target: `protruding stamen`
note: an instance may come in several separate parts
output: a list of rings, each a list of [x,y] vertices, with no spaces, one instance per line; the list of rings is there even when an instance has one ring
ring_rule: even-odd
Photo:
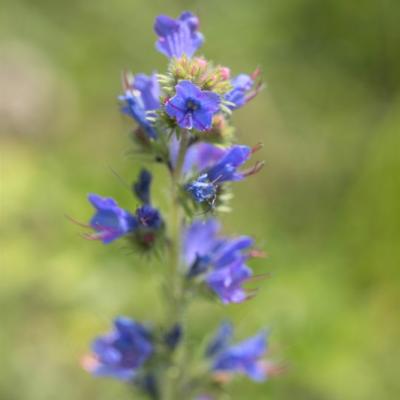
[[[65,217],[71,222],[75,224],[84,228],[91,229],[91,226],[89,224],[85,224],[78,221],[74,219],[70,216],[66,214],[65,213]]]
[[[257,67],[251,75],[250,75],[253,80],[256,80],[259,76],[260,78],[261,72],[261,68],[259,67]]]
[[[250,283],[251,283],[263,281],[266,279],[270,279],[272,275],[270,274],[272,273],[263,273],[265,274],[261,274],[255,275],[251,277],[246,281]]]
[[[253,175],[257,173],[262,169],[265,164],[265,162],[263,161],[257,161],[254,166],[245,171],[242,172],[243,177],[247,177]]]
[[[248,254],[249,257],[254,258],[263,258],[267,257],[267,255],[265,251],[258,249],[251,249]]]
[[[252,147],[251,152],[253,154],[263,148],[263,143],[260,142],[256,144],[256,145]]]

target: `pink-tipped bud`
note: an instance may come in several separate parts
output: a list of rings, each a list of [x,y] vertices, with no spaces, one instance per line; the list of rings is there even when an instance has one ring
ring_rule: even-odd
[[[231,79],[230,78],[230,69],[226,67],[220,67],[219,69],[219,73],[222,78],[222,79],[227,80]]]
[[[195,58],[195,61],[198,66],[203,70],[207,68],[208,64],[207,60],[201,57],[197,57],[199,58]]]
[[[190,74],[193,76],[197,75],[200,69],[198,65],[194,64],[193,64],[190,71]]]
[[[220,115],[216,115],[213,119],[213,129],[217,130],[220,132],[224,129],[226,124],[226,120],[225,120],[224,116]]]

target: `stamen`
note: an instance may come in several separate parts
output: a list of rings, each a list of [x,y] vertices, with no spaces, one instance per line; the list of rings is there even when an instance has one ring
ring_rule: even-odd
[[[251,152],[253,154],[258,151],[262,148],[263,148],[263,143],[260,142],[258,143],[254,146],[252,147]]]
[[[259,67],[258,66],[250,76],[253,80],[256,80],[261,74],[261,68]]]
[[[91,226],[89,224],[85,224],[78,221],[74,219],[70,216],[66,214],[65,213],[65,217],[71,222],[79,226],[89,229],[91,229]]]
[[[243,177],[247,177],[253,175],[257,173],[262,169],[265,164],[265,161],[257,161],[254,166],[249,169],[242,172]]]
[[[248,254],[249,257],[254,258],[263,258],[267,257],[267,253],[262,250],[258,249],[251,249]]]

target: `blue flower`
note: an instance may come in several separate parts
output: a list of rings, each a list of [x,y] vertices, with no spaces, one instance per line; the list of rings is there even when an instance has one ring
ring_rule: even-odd
[[[186,80],[181,80],[176,87],[176,95],[166,102],[166,111],[169,116],[176,119],[177,123],[181,128],[190,129],[195,129],[199,131],[206,131],[211,129],[213,116],[219,111],[220,103],[220,99],[219,95],[210,91],[203,91],[191,82]]]
[[[103,243],[107,244],[122,236],[133,233],[146,234],[150,231],[156,231],[162,228],[164,223],[159,211],[157,209],[146,203],[137,209],[134,215],[119,207],[116,201],[111,198],[106,198],[95,194],[91,194],[87,197],[96,210],[95,214],[90,221],[90,227],[97,232],[85,235],[88,239],[97,240],[102,240]],[[149,200],[149,187],[146,188],[147,181],[149,175],[142,171],[141,178],[146,175],[140,185],[134,187],[145,200]],[[151,238],[155,238],[152,234]],[[150,181],[147,185],[150,186]]]
[[[213,358],[212,371],[220,373],[237,373],[246,375],[255,381],[264,381],[267,377],[267,369],[265,361],[262,360],[267,348],[266,334],[264,331],[256,335],[233,346],[229,346],[229,342],[232,335],[232,331],[224,332],[227,329],[222,325],[216,336],[212,343],[219,340],[220,345],[215,351],[208,355]]]
[[[255,82],[249,75],[245,74],[241,74],[231,80],[231,84],[233,88],[224,96],[226,100],[233,104],[228,107],[233,110],[241,107],[246,104],[249,99],[249,94],[253,87]]]
[[[214,199],[216,195],[217,191],[216,186],[209,181],[207,174],[202,174],[204,175],[199,176],[196,180],[186,185],[186,190],[191,193],[196,202],[201,203],[205,201],[209,201]]]
[[[174,57],[179,58],[185,55],[190,58],[204,42],[204,36],[198,31],[199,25],[199,21],[196,15],[189,12],[183,12],[178,19],[174,19],[168,16],[162,15],[157,17],[154,25],[154,29],[159,38],[156,43],[156,47],[158,51],[170,58]]]
[[[118,206],[117,202],[111,198],[107,198],[94,194],[89,194],[88,199],[97,211],[90,221],[90,225],[97,233],[93,235],[88,235],[89,238],[102,240],[106,244],[111,242],[116,239],[133,231],[137,228],[138,222],[136,218],[128,212]]]
[[[215,219],[211,219],[204,221],[198,220],[193,222],[190,226],[185,229],[183,236],[182,258],[184,263],[187,267],[187,276],[189,279],[194,277],[203,275],[204,280],[211,290],[213,290],[223,303],[238,303],[246,300],[247,296],[245,289],[241,286],[252,276],[251,270],[244,264],[248,257],[247,251],[253,244],[253,240],[247,236],[242,236],[231,238],[224,237],[219,234],[220,226]]]
[[[251,168],[245,171],[238,170],[250,157],[255,150],[247,146],[241,145],[234,145],[229,148],[223,149],[209,144],[204,148],[205,144],[199,143],[190,147],[185,161],[184,172],[194,169],[198,167],[200,175],[194,180],[188,183],[185,187],[187,191],[191,194],[196,202],[200,203],[214,199],[219,185],[225,182],[232,181],[238,181],[259,171],[264,163],[257,163]]]
[[[146,204],[136,209],[136,215],[141,229],[148,228],[153,230],[157,230],[162,227],[163,221],[160,214],[158,210],[147,204]]]
[[[125,317],[117,317],[114,322],[114,330],[108,334],[97,338],[92,344],[92,356],[84,360],[84,368],[96,376],[107,376],[122,380],[129,380],[133,378],[139,368],[143,365],[153,352],[153,346],[150,333],[143,325]]]
[[[148,137],[153,139],[157,137],[157,133],[150,121],[148,119],[148,114],[157,110],[160,106],[160,90],[158,81],[156,75],[147,76],[143,74],[134,75],[132,82],[127,78],[125,84],[125,94],[119,97],[119,100],[123,102],[122,112],[133,118],[146,133]]]
[[[240,259],[223,268],[214,270],[207,276],[206,281],[209,286],[220,298],[224,304],[235,303],[240,303],[246,300],[248,296],[242,285],[252,276],[252,271],[244,264],[244,260],[240,260]]]
[[[240,166],[244,164],[250,157],[252,153],[252,149],[250,147],[242,145],[234,145],[225,153],[224,157],[207,171],[207,175],[210,181],[219,182],[219,183],[229,181],[237,181],[243,179],[245,175],[237,170]]]
[[[139,174],[137,181],[133,184],[133,189],[135,194],[140,201],[144,204],[150,204],[150,189],[152,180],[152,176],[150,172],[146,169],[142,169]]]

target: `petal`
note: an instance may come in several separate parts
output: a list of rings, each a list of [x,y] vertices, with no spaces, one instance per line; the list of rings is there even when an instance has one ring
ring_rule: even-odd
[[[233,325],[229,322],[222,322],[216,334],[208,346],[206,352],[206,356],[211,357],[224,350],[227,346],[233,335]]]
[[[137,181],[133,184],[133,188],[134,192],[138,199],[142,201],[142,203],[147,204],[151,203],[150,202],[150,189],[152,180],[152,176],[150,172],[146,169],[142,169],[139,174]]]
[[[267,374],[265,369],[262,364],[263,363],[256,362],[254,363],[250,363],[249,365],[245,366],[245,373],[253,380],[257,382],[262,382],[266,380],[267,378]]]
[[[190,146],[186,154],[183,169],[184,173],[187,173],[194,169],[199,172],[203,171],[219,161],[224,156],[226,151],[224,148],[208,143],[201,142]]]
[[[213,247],[218,244],[217,235],[220,229],[220,223],[215,219],[209,219],[205,221],[201,220],[194,221],[188,228],[186,228],[183,234],[183,257],[187,266],[191,266],[195,261],[197,257],[210,253]]]
[[[197,99],[200,101],[202,109],[205,109],[209,111],[209,112],[213,114],[219,111],[219,108],[221,100],[219,95],[213,92],[209,91],[202,91],[197,95]]]
[[[190,81],[186,80],[181,80],[176,86],[176,93],[181,96],[185,98],[198,98],[203,93],[200,88],[199,88]]]
[[[159,84],[157,78],[155,74],[148,76],[144,74],[138,74],[134,76],[134,81],[133,85],[135,89],[139,91],[141,96],[145,111],[155,110],[160,107],[160,91]]]
[[[93,206],[97,209],[102,209],[116,207],[118,206],[117,202],[114,199],[110,198],[103,197],[99,195],[95,194],[88,194],[88,199]]]
[[[200,109],[193,112],[193,126],[196,130],[203,131],[207,131],[211,129],[212,125],[213,114],[209,111],[205,109],[200,108]]]
[[[185,106],[186,108],[186,100],[182,97],[178,95],[176,95],[167,101],[165,108],[165,109],[167,113],[170,117],[174,117],[178,120],[183,118],[185,115],[186,111]]]
[[[175,31],[179,29],[179,24],[177,21],[170,17],[165,15],[161,15],[156,18],[154,26],[154,29],[157,34],[163,37],[164,37],[171,33],[171,31]]]

